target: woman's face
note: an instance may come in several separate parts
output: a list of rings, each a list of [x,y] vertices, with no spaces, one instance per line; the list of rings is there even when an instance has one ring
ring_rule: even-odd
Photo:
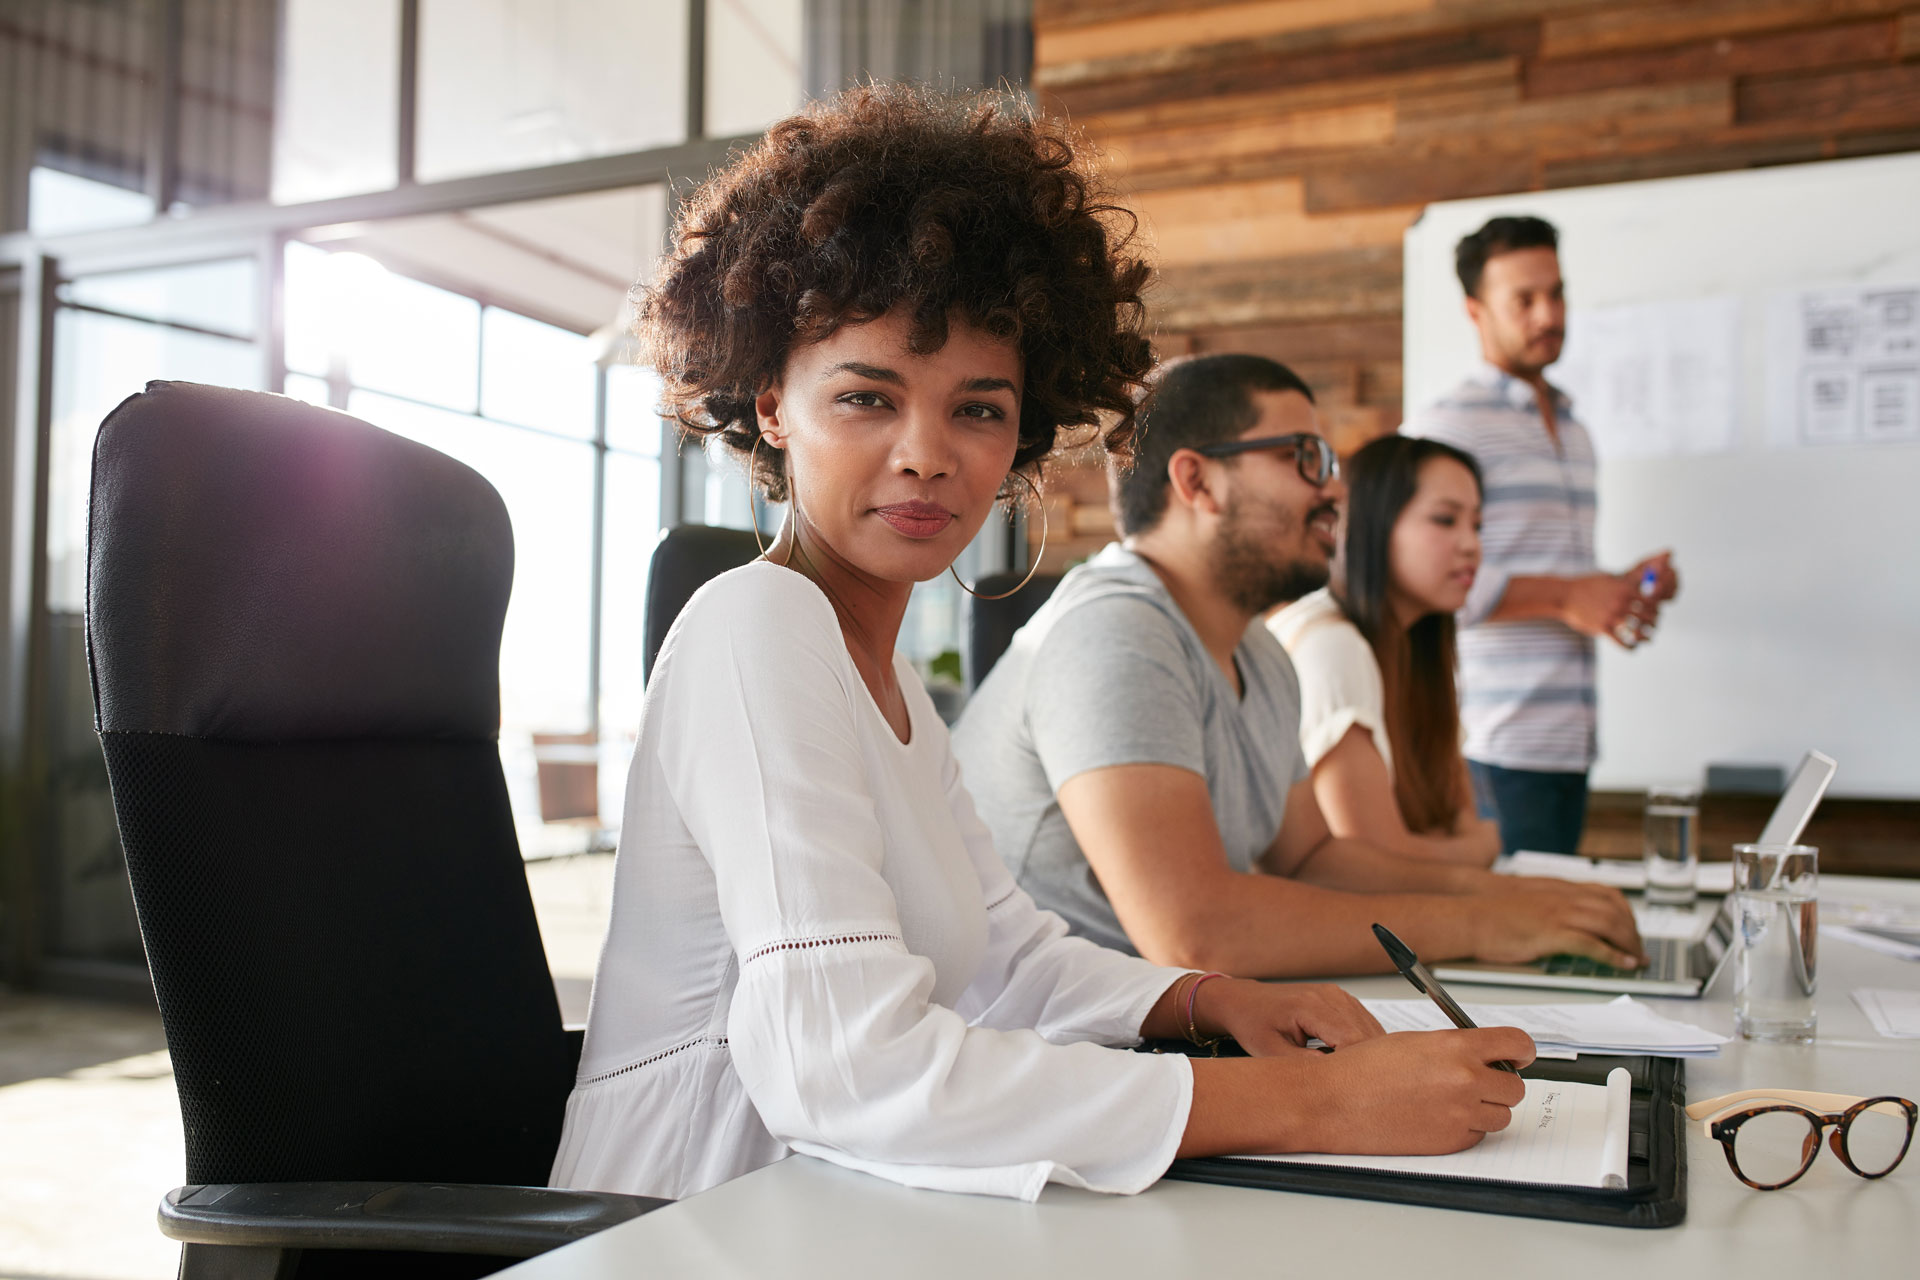
[[[982,526],[1008,473],[1016,450],[1024,371],[1017,348],[956,319],[941,350],[915,355],[907,347],[911,319],[897,308],[869,322],[845,325],[827,339],[792,350],[778,384],[757,399],[756,412],[768,444],[786,450],[787,473],[807,540],[818,540],[854,569],[892,583],[925,581],[943,573]]]
[[[1397,616],[1407,625],[1427,614],[1456,611],[1464,605],[1481,560],[1481,495],[1469,469],[1451,458],[1433,457],[1422,464],[1415,492],[1395,523],[1390,542],[1390,602]]]

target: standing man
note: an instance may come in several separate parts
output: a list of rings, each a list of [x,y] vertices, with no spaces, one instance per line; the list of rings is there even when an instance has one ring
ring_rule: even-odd
[[[1326,584],[1343,488],[1306,384],[1288,368],[1260,356],[1217,353],[1167,366],[1140,412],[1135,464],[1119,478],[1116,505],[1124,539],[1069,572],[981,683],[952,733],[966,787],[1020,885],[1084,937],[1164,963],[1263,978],[1380,972],[1389,965],[1369,926],[1384,922],[1423,957],[1517,963],[1565,951],[1632,968],[1642,951],[1630,910],[1616,891],[1546,880],[1528,881],[1396,854],[1332,835],[1317,803],[1299,741],[1300,695],[1292,664],[1259,615]]]
[[[1404,434],[1432,437],[1475,455],[1485,478],[1483,564],[1459,619],[1460,680],[1466,751],[1483,815],[1498,818],[1503,848],[1576,853],[1585,822],[1588,772],[1596,755],[1595,638],[1603,636],[1630,649],[1650,636],[1660,605],[1678,592],[1669,551],[1650,556],[1622,574],[1599,572],[1595,559],[1595,462],[1590,436],[1573,415],[1571,401],[1544,378],[1564,343],[1566,307],[1554,226],[1540,218],[1496,217],[1458,243],[1455,260],[1468,314],[1478,333],[1484,362],[1456,388],[1403,425]]]

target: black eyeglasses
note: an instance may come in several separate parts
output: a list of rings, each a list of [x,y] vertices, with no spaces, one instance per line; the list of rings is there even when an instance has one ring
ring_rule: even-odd
[[[1339,475],[1338,459],[1324,437],[1311,433],[1293,433],[1284,435],[1226,441],[1195,447],[1194,452],[1213,458],[1224,458],[1255,451],[1287,449],[1295,450],[1296,467],[1302,479],[1316,488],[1324,486]]]
[[[1835,1129],[1828,1144],[1847,1169],[1864,1178],[1878,1178],[1892,1171],[1906,1154],[1914,1132],[1917,1109],[1913,1101],[1891,1096],[1865,1098],[1795,1090],[1749,1089],[1687,1106],[1688,1118],[1701,1119],[1707,1136],[1721,1143],[1732,1172],[1747,1186],[1761,1190],[1779,1189],[1793,1183],[1811,1167],[1821,1147],[1821,1136],[1829,1126]]]

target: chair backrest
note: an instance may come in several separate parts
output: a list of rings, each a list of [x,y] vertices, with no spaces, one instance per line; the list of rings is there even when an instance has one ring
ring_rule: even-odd
[[[651,559],[644,612],[645,646],[643,661],[643,682],[649,678],[662,644],[679,612],[702,585],[720,574],[751,562],[761,554],[753,531],[701,525],[680,525],[662,534]]]
[[[281,397],[178,383],[152,383],[105,419],[95,447],[89,533],[88,636],[97,718],[142,933],[177,1081],[191,1183],[379,1179],[544,1184],[573,1071],[515,837],[497,746],[499,640],[512,577],[512,533],[502,501],[484,478],[449,457],[348,416]]]
[[[976,690],[1007,647],[1015,633],[1028,622],[1051,595],[1061,580],[1060,575],[1037,574],[1016,592],[1026,573],[1005,572],[985,575],[972,588],[980,596],[990,596],[1010,591],[1015,593],[997,600],[968,597],[967,649],[963,656],[968,691]]]

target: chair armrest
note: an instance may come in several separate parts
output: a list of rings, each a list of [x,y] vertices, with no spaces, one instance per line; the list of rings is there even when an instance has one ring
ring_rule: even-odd
[[[657,1209],[672,1201],[610,1193],[533,1187],[376,1181],[186,1185],[168,1192],[158,1210],[160,1230],[182,1243],[295,1249],[347,1249],[392,1250],[526,1257],[541,1253]]]

